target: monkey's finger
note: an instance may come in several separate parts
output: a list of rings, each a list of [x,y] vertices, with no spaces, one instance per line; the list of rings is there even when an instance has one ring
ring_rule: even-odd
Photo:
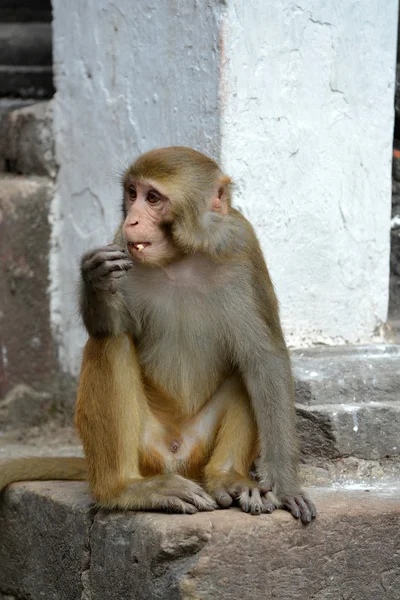
[[[113,252],[102,251],[85,261],[84,260],[83,267],[86,270],[93,270],[100,265],[110,261],[120,261],[124,260],[127,261],[128,255],[121,251]]]
[[[84,254],[82,261],[83,262],[89,260],[95,256],[100,254],[103,253],[115,252],[119,252],[127,254],[126,250],[125,250],[119,246],[114,244],[111,244],[104,247],[98,248],[91,250]]]
[[[110,278],[111,279],[118,279],[125,276],[126,274],[126,270],[130,270],[128,269],[125,270],[111,271],[107,274]]]
[[[231,495],[226,492],[224,488],[220,487],[221,488],[216,488],[213,492],[213,496],[215,499],[218,505],[222,508],[227,508],[232,505],[233,501]]]
[[[108,288],[111,293],[114,294],[118,291],[118,289],[117,280],[116,282],[115,279],[110,281]]]
[[[123,260],[117,261],[107,261],[102,264],[92,271],[91,275],[92,279],[101,278],[105,275],[114,271],[126,271],[130,269],[133,265],[131,261]]]

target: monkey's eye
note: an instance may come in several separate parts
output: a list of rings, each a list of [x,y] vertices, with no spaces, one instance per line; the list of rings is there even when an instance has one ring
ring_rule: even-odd
[[[156,192],[150,191],[147,196],[147,201],[151,204],[155,204],[160,201],[160,197],[155,193]]]
[[[128,194],[130,199],[132,200],[136,199],[137,195],[136,189],[132,186],[131,185],[128,189]]]

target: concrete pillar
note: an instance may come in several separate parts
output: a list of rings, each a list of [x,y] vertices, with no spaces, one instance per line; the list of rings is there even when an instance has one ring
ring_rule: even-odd
[[[386,319],[389,265],[390,180],[397,17],[397,1],[366,0],[362,3],[303,1],[299,4],[284,0],[229,0],[211,3],[201,0],[138,1],[89,0],[85,2],[54,0],[54,54],[57,92],[55,114],[57,155],[60,168],[53,210],[53,254],[51,260],[52,320],[60,345],[60,357],[67,371],[77,373],[84,334],[77,317],[75,292],[79,255],[88,248],[110,241],[117,221],[120,196],[118,174],[138,153],[153,147],[180,144],[192,146],[217,158],[236,183],[235,202],[257,229],[281,303],[284,326],[289,344],[369,341],[380,324]]]

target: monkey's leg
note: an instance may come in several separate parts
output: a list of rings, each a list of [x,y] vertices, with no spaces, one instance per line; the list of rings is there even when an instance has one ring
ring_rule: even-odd
[[[113,337],[90,338],[85,346],[77,399],[76,424],[83,442],[87,460],[88,478],[92,493],[98,504],[106,507],[142,510],[165,510],[173,512],[192,512],[215,509],[215,503],[202,488],[195,483],[178,475],[159,475],[143,479],[139,469],[139,448],[141,447],[146,419],[150,418],[150,413],[142,385],[141,376],[133,344],[126,334]]]
[[[257,482],[251,480],[249,474],[251,466],[258,453],[257,430],[249,399],[241,383],[235,378],[230,380],[224,391],[229,397],[229,402],[218,432],[214,451],[205,469],[205,488],[216,501],[220,507],[226,508],[236,501],[245,513],[260,514],[264,509]]]

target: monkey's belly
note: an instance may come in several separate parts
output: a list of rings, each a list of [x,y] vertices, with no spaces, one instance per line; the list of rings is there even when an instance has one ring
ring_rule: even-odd
[[[218,428],[226,409],[228,400],[224,395],[217,392],[211,399],[199,412],[196,416],[186,421],[169,418],[163,412],[158,417],[153,412],[145,424],[142,447],[139,455],[140,471],[143,476],[170,473],[178,473],[194,479],[200,479],[204,468],[209,459]]]

